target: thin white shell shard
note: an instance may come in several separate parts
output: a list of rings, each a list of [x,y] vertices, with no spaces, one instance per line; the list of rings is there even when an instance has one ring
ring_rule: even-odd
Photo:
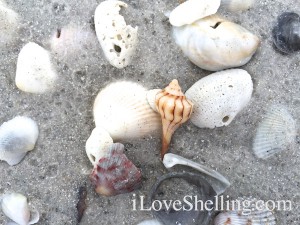
[[[121,7],[127,8],[127,4],[121,1],[108,0],[101,3],[97,8],[95,12],[95,27],[97,36],[102,48],[105,55],[110,64],[118,68],[123,68],[130,64],[131,60],[136,48],[137,42],[137,32],[138,28],[127,25],[123,17],[119,13]]]
[[[196,21],[192,24],[179,27],[173,27],[173,36],[177,45],[178,45],[186,56],[196,65],[203,69],[211,71],[216,71],[241,66],[247,63],[253,56],[259,46],[260,42],[259,38],[241,26],[226,20],[216,15],[212,15]]]
[[[152,220],[146,220],[139,223],[136,225],[164,225],[158,221],[159,220],[154,219]]]
[[[195,21],[213,14],[215,14],[220,6],[221,0],[188,0],[181,4],[172,11],[169,18],[170,22],[173,26],[177,26],[177,27],[193,23]]]
[[[31,119],[26,117],[22,117],[18,116],[11,120],[2,124],[0,128],[0,159],[6,161],[10,165],[15,165],[19,163],[23,159],[27,152],[33,150],[39,134],[38,127],[35,121]]]
[[[194,107],[192,115],[190,119],[193,124],[201,128],[214,128],[229,125],[235,117],[250,101],[253,89],[253,83],[251,77],[247,71],[240,69],[230,69],[214,73],[203,78],[196,82],[192,87],[187,90],[185,94],[188,99],[194,103]]]
[[[272,156],[281,151],[288,149],[295,141],[296,135],[297,133],[296,122],[286,108],[286,107],[279,105],[273,105],[268,111],[263,120],[259,125],[254,139],[253,146],[253,150],[255,154],[258,158],[266,159]]]
[[[101,158],[105,156],[108,150],[108,147],[113,144],[113,139],[112,139],[107,131],[100,127],[96,127],[92,132],[86,143],[86,152],[89,159],[93,165],[97,164]]]
[[[16,75],[15,81],[18,88],[23,91],[33,93],[43,93],[52,89],[55,85],[57,79],[57,75],[55,70],[52,64],[49,52],[37,44],[32,42],[30,42],[24,46],[20,52],[18,58],[17,66]]]
[[[146,97],[147,93],[146,89],[140,85],[132,82],[122,81],[113,83],[104,88],[96,97],[93,110],[96,127],[101,127],[107,131],[113,139],[115,141],[136,139],[151,134],[160,133],[161,127],[161,120],[159,114],[153,111],[148,102]]]
[[[254,4],[255,2],[255,0],[221,0],[221,7],[232,12],[242,11],[250,9]]]

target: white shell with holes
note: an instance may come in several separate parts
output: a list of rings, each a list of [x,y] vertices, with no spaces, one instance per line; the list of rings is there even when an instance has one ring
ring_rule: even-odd
[[[105,55],[110,64],[118,68],[123,68],[130,64],[131,60],[136,48],[137,42],[137,32],[138,28],[127,25],[123,17],[119,13],[121,7],[127,8],[127,4],[120,1],[108,0],[101,3],[97,8],[95,12],[95,27],[97,36],[102,48]]]
[[[192,123],[201,128],[214,128],[229,125],[235,117],[250,101],[253,89],[253,85],[251,77],[247,71],[240,69],[232,69],[214,73],[201,79],[197,82],[185,93],[187,98],[194,103],[194,109],[191,118]]]

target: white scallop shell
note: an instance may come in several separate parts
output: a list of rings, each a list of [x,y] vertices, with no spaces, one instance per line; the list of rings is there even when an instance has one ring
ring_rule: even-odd
[[[57,79],[57,75],[52,64],[49,52],[37,44],[32,42],[30,42],[24,46],[20,52],[18,58],[17,66],[16,75],[15,81],[18,88],[23,91],[33,93],[43,93],[52,89],[54,86]]]
[[[216,13],[220,5],[221,0],[209,0],[211,1],[203,0],[188,0],[181,4],[172,11],[169,18],[170,22],[173,26],[180,26],[193,23],[197,20]]]
[[[251,77],[247,71],[240,69],[232,69],[214,73],[203,78],[196,82],[192,87],[187,90],[185,94],[188,99],[194,103],[194,109],[190,119],[193,124],[201,128],[214,128],[229,125],[235,117],[250,101],[253,89],[253,85]]]
[[[221,7],[233,12],[242,11],[250,9],[254,4],[255,0],[221,0]]]
[[[207,70],[214,71],[241,66],[247,63],[252,57],[256,51],[260,43],[259,38],[241,26],[226,20],[216,15],[212,15],[199,20],[190,25],[186,25],[181,27],[173,27],[173,36],[177,45],[181,48],[184,54],[195,64],[201,68]]]
[[[2,210],[5,215],[18,224],[21,225],[36,224],[39,220],[39,212],[35,211],[30,212],[30,210],[27,202],[27,198],[21,194],[17,193],[11,193],[9,194],[5,194],[2,199],[2,204],[1,202]]]
[[[137,224],[140,225],[164,225],[157,220],[155,219],[152,220],[146,220],[139,223]]]
[[[18,116],[11,120],[2,124],[0,128],[0,160],[4,160],[10,165],[15,165],[19,163],[23,159],[27,152],[33,150],[39,134],[38,127],[35,121],[29,118],[25,117]]]
[[[254,139],[253,148],[255,155],[259,158],[266,159],[272,156],[281,151],[288,149],[295,142],[297,130],[296,126],[296,122],[286,108],[286,107],[279,105],[273,105],[268,111],[263,120],[259,125]]]
[[[154,89],[147,91],[147,99],[150,106],[155,112],[158,112],[156,105],[156,100],[155,100],[157,93],[161,91],[161,89]]]
[[[119,13],[121,7],[127,8],[127,4],[121,1],[107,0],[100,3],[95,12],[95,27],[98,39],[105,55],[110,64],[118,68],[123,68],[130,64],[131,60],[136,48],[137,42],[137,32],[138,28],[127,25],[123,17]]]
[[[156,133],[160,133],[161,127],[161,122],[160,115],[152,110],[147,100],[147,92],[145,88],[138,84],[132,82],[122,81],[113,83],[103,89],[98,95],[95,100],[94,107],[94,118],[96,127],[101,127],[105,129],[115,141],[124,140],[128,140],[143,137],[146,135]]]
[[[107,131],[100,127],[96,127],[92,132],[89,138],[86,143],[86,147],[85,145],[87,155],[92,164],[95,165],[98,163],[101,158],[105,156],[108,150],[108,147],[113,144],[113,139],[112,139]]]

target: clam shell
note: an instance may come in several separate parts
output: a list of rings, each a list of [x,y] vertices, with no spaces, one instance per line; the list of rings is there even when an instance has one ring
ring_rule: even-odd
[[[197,20],[216,13],[220,5],[221,0],[212,0],[208,1],[204,0],[189,0],[184,2],[174,9],[171,13],[169,18],[170,22],[173,26],[181,26],[195,22]]]
[[[52,64],[49,52],[37,44],[32,42],[30,42],[23,47],[19,54],[17,64],[16,76],[15,81],[18,88],[23,91],[33,93],[43,93],[52,90],[54,87],[57,79],[57,75]]]
[[[22,117],[18,116],[11,120],[2,124],[0,128],[0,159],[6,161],[10,165],[15,165],[19,163],[25,156],[28,151],[33,150],[39,134],[38,127],[35,121],[31,119],[26,117]]]
[[[297,131],[296,122],[288,111],[285,106],[279,105],[273,105],[267,112],[267,113],[264,117],[263,121],[259,125],[254,139],[253,146],[253,150],[255,154],[258,158],[266,159],[274,155],[279,152],[287,149],[295,143]]]
[[[221,7],[232,12],[242,11],[250,9],[254,4],[255,2],[255,0],[221,0]]]
[[[94,107],[94,118],[96,127],[101,127],[107,131],[114,141],[126,140],[130,140],[143,137],[150,134],[158,133],[161,129],[161,122],[159,114],[153,111],[147,100],[147,92],[145,88],[136,83],[124,81],[120,81],[111,84],[104,88],[98,95],[95,100]]]
[[[138,28],[127,25],[123,17],[119,13],[121,7],[127,8],[127,4],[121,1],[114,1],[108,0],[100,3],[95,12],[95,27],[97,36],[100,43],[105,56],[111,65],[115,66],[117,68],[121,68],[125,67],[129,64],[134,53],[137,45],[137,32]]]
[[[253,85],[251,77],[247,71],[240,69],[232,69],[214,73],[203,78],[198,81],[190,88],[186,92],[186,97],[194,103],[194,109],[191,118],[191,122],[195,125],[201,128],[214,128],[229,125],[235,117],[250,101],[253,89]]]
[[[173,28],[173,36],[177,45],[181,48],[184,54],[195,64],[201,68],[206,70],[215,71],[241,66],[247,63],[253,56],[259,46],[260,42],[259,38],[241,26],[226,20],[216,15],[212,15],[196,21],[192,24]]]

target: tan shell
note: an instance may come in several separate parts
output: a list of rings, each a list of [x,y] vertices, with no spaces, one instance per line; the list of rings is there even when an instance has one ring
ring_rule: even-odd
[[[184,123],[190,118],[192,111],[193,107],[193,103],[186,99],[185,95],[182,92],[177,80],[173,80],[166,88],[159,92],[156,96],[156,105],[157,109],[160,114],[162,119],[163,131],[163,137],[161,153],[162,159],[167,151],[168,147],[171,140],[172,135],[179,126]]]

